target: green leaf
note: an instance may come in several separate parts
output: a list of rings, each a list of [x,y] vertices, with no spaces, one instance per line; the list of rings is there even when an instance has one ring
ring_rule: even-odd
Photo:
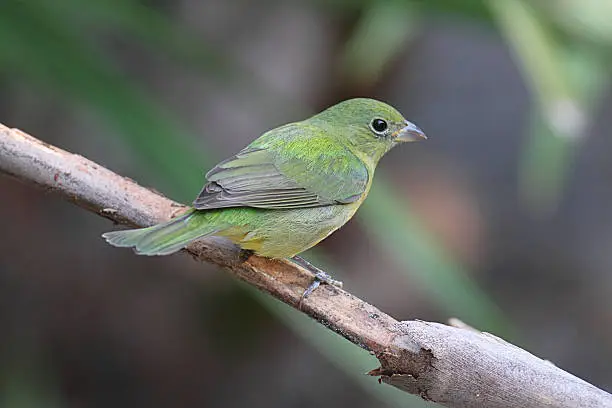
[[[389,63],[402,52],[405,46],[415,33],[419,22],[417,11],[410,3],[393,1],[386,2],[374,2],[363,11],[363,15],[345,46],[341,62],[344,75],[349,77],[354,82],[362,84],[370,84],[378,80]]]
[[[570,151],[576,148],[575,142],[583,136],[586,125],[586,113],[583,101],[579,99],[579,88],[567,72],[562,47],[546,24],[533,8],[525,2],[517,0],[496,1],[489,0],[488,3],[500,29],[513,51],[536,102],[533,117],[537,118],[532,130],[520,171],[520,188],[524,201],[534,213],[551,213],[561,198],[572,163]]]

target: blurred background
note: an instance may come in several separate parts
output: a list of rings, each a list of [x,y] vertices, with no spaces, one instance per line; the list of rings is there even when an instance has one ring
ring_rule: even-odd
[[[612,391],[612,101],[609,84],[612,58],[612,2],[605,0],[472,1],[438,0],[407,1],[155,0],[0,0],[0,122],[93,160],[181,202],[190,203],[204,182],[204,172],[268,129],[304,118],[347,97],[366,96],[388,101],[427,132],[428,142],[398,147],[381,162],[371,195],[353,221],[305,256],[345,282],[345,288],[398,319],[448,320],[451,316],[501,336],[608,391]],[[228,274],[183,255],[150,259],[105,245],[99,234],[117,227],[54,196],[0,176],[2,227],[0,238],[0,407],[180,407],[431,406],[364,375],[378,364],[371,356],[283,305],[236,282]]]

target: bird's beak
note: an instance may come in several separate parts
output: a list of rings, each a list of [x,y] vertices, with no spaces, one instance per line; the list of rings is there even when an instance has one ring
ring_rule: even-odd
[[[400,142],[409,142],[425,140],[428,138],[424,133],[419,127],[412,123],[406,120],[406,126],[395,132],[393,135],[395,137],[395,141]]]

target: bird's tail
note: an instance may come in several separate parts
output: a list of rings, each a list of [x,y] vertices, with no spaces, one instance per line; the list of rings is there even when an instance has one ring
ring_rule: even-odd
[[[101,236],[110,244],[117,247],[133,247],[135,252],[142,255],[169,255],[182,249],[190,243],[199,238],[212,235],[219,231],[219,227],[210,225],[205,220],[199,219],[202,215],[193,210],[167,222],[146,228],[117,231],[107,232]]]

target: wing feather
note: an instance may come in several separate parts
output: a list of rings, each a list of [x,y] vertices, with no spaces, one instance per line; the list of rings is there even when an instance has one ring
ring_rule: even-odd
[[[197,209],[208,209],[245,206],[249,207],[275,209],[289,209],[315,207],[336,204],[346,204],[358,200],[367,188],[369,173],[363,162],[344,146],[327,137],[319,128],[308,128],[294,124],[267,133],[237,154],[221,162],[206,174],[208,181],[192,205]],[[282,130],[283,136],[273,134]]]

